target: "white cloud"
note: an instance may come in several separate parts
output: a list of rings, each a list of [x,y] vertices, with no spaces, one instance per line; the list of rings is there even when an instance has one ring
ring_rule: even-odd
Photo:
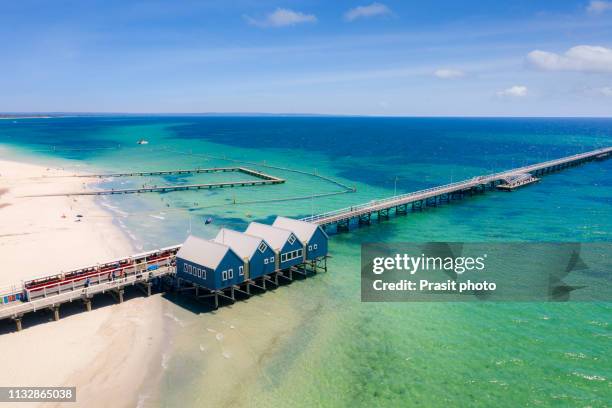
[[[297,12],[289,9],[277,8],[275,11],[270,13],[263,18],[259,19],[254,18],[247,15],[243,16],[249,24],[260,27],[278,27],[291,26],[303,23],[314,23],[318,20],[314,14],[306,14],[301,12]]]
[[[347,11],[344,15],[344,19],[347,21],[353,21],[359,18],[367,18],[371,17],[387,15],[391,14],[391,11],[386,5],[376,2],[366,6],[359,6],[351,9]]]
[[[601,95],[609,97],[612,97],[612,86],[607,86],[598,89],[598,93]]]
[[[527,59],[530,64],[539,69],[550,71],[568,71],[591,72],[612,72],[612,49],[599,46],[580,45],[571,48],[563,54],[559,54],[540,50],[534,50],[528,54]]]
[[[600,14],[612,9],[612,1],[611,1],[592,0],[587,7],[587,11],[590,13],[596,14]]]
[[[529,89],[525,86],[520,85],[516,85],[501,91],[497,91],[497,95],[501,97],[523,97],[527,96],[528,90]]]
[[[463,71],[455,69],[448,69],[442,68],[444,69],[439,69],[434,72],[434,75],[439,78],[446,79],[452,79],[462,77],[466,74]]]

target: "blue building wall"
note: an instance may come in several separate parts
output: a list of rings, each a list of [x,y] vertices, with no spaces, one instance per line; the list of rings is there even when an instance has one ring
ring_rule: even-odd
[[[275,254],[272,248],[266,243],[267,248],[263,253],[257,249],[254,254],[251,258],[249,264],[249,274],[251,279],[255,279],[260,277],[266,274],[269,274],[275,271]],[[264,261],[267,260],[267,263]]]
[[[280,269],[287,269],[293,266],[304,263],[303,254],[303,245],[301,241],[296,238],[292,245],[288,240],[283,247],[280,252]],[[283,261],[284,257],[283,254],[285,254],[291,258],[292,258],[291,254],[296,254],[295,250],[302,254],[296,258]]]
[[[310,239],[307,246],[306,251],[306,256],[308,260],[313,260],[320,257],[326,256],[328,252],[328,236],[318,227]]]
[[[178,257],[177,258],[177,277],[190,282],[195,283],[210,290],[220,290],[244,282],[244,278],[243,261],[232,251],[228,251],[216,269],[214,270]],[[199,276],[200,271],[202,271],[202,277]]]
[[[177,273],[177,277],[189,282],[195,283],[201,286],[208,288],[214,288],[214,275],[212,270],[208,268],[203,267],[187,260],[182,259],[177,257],[176,261]],[[197,268],[202,269],[201,278],[197,272]]]

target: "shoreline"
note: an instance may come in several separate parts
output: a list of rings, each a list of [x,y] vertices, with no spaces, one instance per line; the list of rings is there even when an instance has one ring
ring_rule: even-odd
[[[46,322],[52,319],[42,311],[24,319],[25,330],[20,333],[12,332],[10,322],[4,322],[0,336],[0,349],[12,351],[0,356],[0,366],[11,368],[0,371],[0,386],[77,386],[77,403],[70,406],[104,407],[109,406],[135,406],[148,373],[141,368],[151,366],[160,355],[163,338],[162,299],[158,294],[148,298],[135,296],[123,304],[115,304],[104,297],[94,302],[94,309],[87,313],[80,310],[81,304],[68,304],[60,310],[60,322]],[[114,217],[91,197],[70,198],[66,197],[19,198],[30,193],[90,188],[91,184],[100,180],[46,177],[52,175],[66,175],[66,172],[45,166],[4,159],[0,159],[0,182],[2,186],[0,197],[0,254],[3,259],[4,268],[0,275],[0,285],[11,284],[30,277],[47,275],[133,254],[135,245],[115,223]],[[11,156],[9,151],[3,150],[3,157]]]

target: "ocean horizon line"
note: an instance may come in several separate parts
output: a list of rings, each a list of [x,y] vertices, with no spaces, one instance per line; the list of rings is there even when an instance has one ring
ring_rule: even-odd
[[[96,117],[115,116],[138,117],[318,117],[341,118],[396,118],[417,119],[422,118],[433,119],[438,118],[443,119],[447,118],[458,119],[612,119],[612,116],[589,116],[585,115],[561,116],[545,116],[539,115],[527,116],[483,115],[395,115],[373,114],[344,114],[310,113],[256,112],[136,112],[90,112],[84,111],[80,112],[60,111],[17,111],[13,112],[9,111],[2,111],[0,114],[0,119],[51,118],[80,117]]]

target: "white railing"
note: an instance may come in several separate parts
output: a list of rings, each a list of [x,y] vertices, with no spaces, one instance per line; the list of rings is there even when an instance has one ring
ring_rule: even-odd
[[[164,264],[153,270],[146,270],[146,268],[141,271],[135,272],[120,278],[116,278],[112,280],[102,280],[99,276],[99,280],[87,286],[80,284],[70,289],[71,290],[58,288],[58,293],[47,293],[46,295],[27,302],[15,302],[8,306],[0,307],[0,319],[19,316],[25,313],[38,310],[55,305],[85,297],[90,297],[94,295],[125,286],[169,274],[175,273],[175,266],[168,264]],[[100,274],[98,275],[108,275],[108,271]]]
[[[50,278],[57,277],[66,276],[90,269],[101,268],[127,261],[134,261],[134,262],[145,259],[149,256],[162,252],[171,251],[177,251],[183,245],[180,244],[144,252],[125,257],[103,262],[93,265],[89,265],[79,268],[75,268],[68,271],[58,271],[52,274],[40,276],[42,275],[31,276],[22,280],[20,283],[7,284],[4,286],[0,286],[0,293],[2,293],[2,287],[10,288],[14,287],[18,288],[20,293],[24,288],[24,282],[30,282],[39,281]]]
[[[426,193],[440,192],[448,190],[453,191],[459,190],[461,187],[465,188],[488,183],[492,181],[501,179],[517,173],[525,173],[556,165],[570,162],[584,158],[594,157],[601,154],[612,152],[612,147],[608,147],[557,159],[500,172],[476,177],[469,179],[408,193],[368,202],[303,218],[300,220],[308,222],[316,222],[320,220],[330,219],[334,217],[345,215],[355,216],[359,214],[361,210],[370,210],[381,207],[381,205],[392,202],[399,206],[405,201],[416,196],[428,195]]]

